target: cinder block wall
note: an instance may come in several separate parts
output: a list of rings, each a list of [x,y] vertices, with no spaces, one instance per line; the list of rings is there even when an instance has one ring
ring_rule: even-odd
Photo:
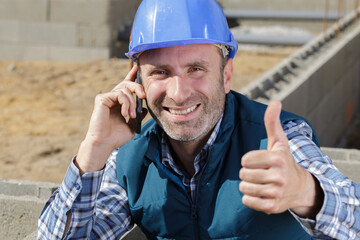
[[[121,55],[125,52],[128,44],[126,41],[122,42],[117,42],[117,31],[129,32],[136,10],[142,0],[134,0],[130,1],[124,0],[48,0],[0,0],[0,59],[21,60],[48,60],[71,61],[84,61]]]
[[[273,0],[269,1],[263,0],[217,0],[224,8],[229,9],[239,9],[264,10],[297,11],[314,12],[318,12],[325,15],[325,0],[316,1],[312,0]],[[278,25],[298,28],[305,29],[311,32],[316,33],[323,31],[324,27],[323,21],[308,21],[288,20],[284,21],[280,20],[272,20],[262,21],[250,19],[243,19],[236,21],[242,26],[267,26]],[[343,16],[347,13],[355,9],[355,4],[354,0],[347,0],[342,2],[345,4],[340,8],[339,16]],[[338,8],[338,0],[328,0],[328,14],[333,13],[337,16]],[[329,21],[328,25],[330,25],[334,21]],[[356,0],[359,2],[360,6],[360,0]]]
[[[317,133],[322,146],[326,146],[333,147],[337,144],[351,122],[356,116],[360,116],[360,32],[360,23],[350,33],[339,39],[332,45],[328,49],[323,55],[315,57],[311,63],[312,67],[299,75],[300,84],[292,91],[280,93],[279,96],[283,102],[284,109],[295,112],[300,115],[305,117],[311,122]]]
[[[325,35],[321,34],[313,40],[285,59],[276,66],[242,89],[240,91],[250,98],[267,104],[270,100],[275,99],[281,100],[285,110],[295,113],[308,119],[314,128],[319,138],[321,146],[333,147],[337,146],[354,119],[359,118],[360,114],[360,19],[355,20],[355,13],[350,13],[341,21],[344,26],[348,26],[336,38],[337,28],[337,24],[331,26]]]
[[[325,1],[303,0],[302,1],[296,0],[274,0],[270,1],[260,0],[217,0],[221,5],[226,8],[231,8],[254,9],[263,9],[286,10],[302,10],[321,11],[325,9]],[[329,3],[329,11],[337,11],[338,7],[338,1],[330,0]],[[344,1],[345,6],[345,10],[354,9],[354,5],[355,5],[353,0]]]
[[[33,237],[28,239],[36,239],[36,233],[32,234],[37,228],[37,220],[47,200],[48,200],[52,193],[58,186],[57,184],[49,183],[24,181],[10,180],[0,180],[0,239],[10,239],[14,240],[21,239],[31,234]]]

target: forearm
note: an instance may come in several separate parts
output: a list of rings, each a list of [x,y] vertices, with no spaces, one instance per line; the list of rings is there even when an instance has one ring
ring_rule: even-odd
[[[69,167],[62,185],[56,191],[49,200],[45,206],[43,211],[39,219],[38,235],[46,239],[62,239],[63,235],[67,237],[76,233],[72,230],[77,224],[77,222],[73,222],[71,220],[68,216],[77,215],[77,211],[80,211],[83,216],[93,214],[95,207],[96,198],[90,201],[88,191],[91,190],[99,191],[102,176],[102,172],[94,173],[91,177],[87,176],[80,177],[79,172],[73,163]],[[84,223],[81,218],[76,218],[78,222],[83,222],[81,223],[86,229],[91,222]],[[86,206],[80,202],[87,198],[87,202],[93,202]],[[67,230],[66,227],[67,223],[69,224]],[[76,232],[80,232],[78,228]],[[80,204],[82,208],[79,208]],[[84,213],[86,209],[87,213]]]
[[[360,232],[360,186],[346,177],[336,168],[328,157],[322,153],[318,147],[307,137],[312,135],[305,136],[297,133],[293,133],[290,138],[289,145],[296,162],[310,173],[315,179],[324,195],[323,200],[318,202],[320,208],[315,217],[307,216],[303,218],[291,211],[294,216],[310,234],[316,238],[327,239],[325,238],[344,239],[357,239]],[[304,125],[301,132],[307,131]]]
[[[81,144],[77,154],[77,156],[74,162],[75,166],[79,169],[80,173],[80,175],[82,175],[87,172],[94,172],[99,171],[103,169],[108,158],[110,154],[113,149],[106,144],[103,144],[99,143],[86,139],[81,143]]]
[[[74,164],[71,164],[62,185],[50,199],[44,209],[39,220],[38,234],[41,239],[61,239],[64,235],[64,239],[80,238],[83,239],[98,239],[99,235],[103,239],[117,239],[132,228],[127,196],[126,191],[119,185],[116,175],[116,162],[117,150],[110,155],[104,170],[85,174],[80,177],[79,172]],[[68,227],[64,226],[69,223]]]

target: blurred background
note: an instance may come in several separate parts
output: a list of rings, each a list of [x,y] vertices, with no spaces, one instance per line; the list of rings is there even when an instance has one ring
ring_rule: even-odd
[[[92,109],[95,95],[112,89],[127,74],[130,64],[123,54],[127,51],[132,20],[140,0],[0,0],[0,179],[14,179],[42,181],[60,183],[72,158],[76,153],[79,145],[85,135]],[[324,50],[329,56],[329,49],[342,49],[333,45],[358,25],[358,0],[271,0],[218,0],[227,15],[229,25],[240,46],[235,61],[232,89],[242,92],[251,98],[265,103],[272,98],[280,99],[284,89],[287,95],[290,89],[297,89],[299,84],[285,86],[285,82],[303,74],[310,78],[308,66],[324,64],[320,52]],[[310,118],[319,134],[323,146],[360,148],[359,144],[354,136],[350,136],[349,132],[360,132],[359,128],[355,131],[359,102],[359,57],[356,53],[352,60],[355,70],[351,78],[358,78],[340,98],[345,98],[345,105],[337,106],[345,112],[339,123],[330,122],[339,112],[325,113],[329,127],[339,125],[337,132],[326,135],[330,131],[318,121],[316,106],[312,106],[311,111],[303,110],[304,106],[323,101],[334,105],[331,101],[308,97],[307,93],[298,93],[297,100],[284,100],[286,109]],[[336,84],[329,82],[307,84],[306,92],[314,88],[317,93],[335,91],[327,86]],[[286,70],[293,73],[281,80],[272,78],[277,74],[283,76]],[[331,60],[335,56],[330,56],[328,61],[338,66],[343,59]],[[355,38],[353,45],[360,46],[359,37],[355,34],[347,40]],[[339,21],[351,13],[351,24]],[[325,46],[318,51],[313,50],[315,40],[316,46]],[[319,74],[313,78],[319,79],[328,78]],[[338,75],[344,75],[347,70],[339,70]],[[295,70],[294,64],[302,65]],[[325,110],[333,108],[321,106]],[[304,57],[306,52],[311,57]],[[355,140],[348,141],[349,136]],[[311,58],[311,62],[303,62]],[[303,59],[299,58],[301,52]]]

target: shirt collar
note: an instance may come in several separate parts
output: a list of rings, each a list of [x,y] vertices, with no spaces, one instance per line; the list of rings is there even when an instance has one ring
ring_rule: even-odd
[[[214,143],[218,135],[223,117],[223,115],[222,115],[217,123],[208,140],[204,147],[196,157],[194,161],[194,167],[196,172],[195,175],[197,173],[206,162],[209,149]],[[162,164],[175,171],[176,173],[181,174],[181,172],[183,172],[180,168],[175,162],[171,154],[170,148],[168,144],[168,142],[166,138],[165,132],[163,132],[162,135],[162,141],[161,139],[162,145],[162,151],[161,149],[162,156],[161,160]]]

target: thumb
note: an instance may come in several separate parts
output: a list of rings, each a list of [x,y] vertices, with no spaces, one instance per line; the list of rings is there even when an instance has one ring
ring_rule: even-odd
[[[285,145],[287,148],[288,144],[288,140],[283,130],[282,125],[280,121],[280,116],[282,105],[280,101],[271,101],[266,110],[264,118],[264,121],[266,129],[268,140],[267,150],[276,150],[276,149]]]

